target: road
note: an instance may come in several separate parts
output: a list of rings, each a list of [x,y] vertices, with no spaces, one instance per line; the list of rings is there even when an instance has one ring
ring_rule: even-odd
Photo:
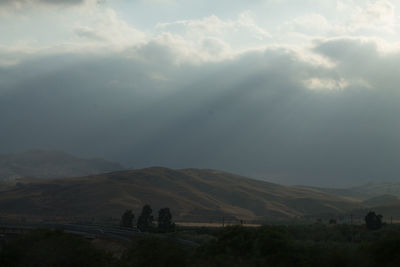
[[[67,224],[43,223],[24,223],[22,224],[0,224],[0,235],[12,235],[25,233],[35,229],[45,228],[48,229],[61,230],[65,232],[79,235],[83,236],[87,238],[109,238],[115,240],[127,242],[132,242],[136,237],[142,236],[146,234],[141,232],[137,229],[131,228],[133,229],[116,227],[95,226],[89,225]]]

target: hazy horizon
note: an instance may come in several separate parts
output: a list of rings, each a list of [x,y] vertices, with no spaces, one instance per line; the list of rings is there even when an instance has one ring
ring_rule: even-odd
[[[161,166],[172,168],[204,168],[224,170],[277,183],[343,187],[374,182],[400,181],[400,102],[398,70],[400,66],[400,2],[384,0],[299,1],[277,0],[238,1],[125,0],[0,0],[0,100],[0,154],[37,149],[61,150],[81,157],[99,157],[118,162],[130,168]]]

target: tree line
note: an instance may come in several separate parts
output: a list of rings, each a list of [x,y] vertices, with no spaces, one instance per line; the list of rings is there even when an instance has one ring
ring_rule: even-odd
[[[150,231],[155,229],[154,221],[154,217],[152,214],[153,211],[150,205],[147,204],[143,206],[140,216],[138,218],[136,226],[139,230],[143,232]],[[163,232],[169,232],[174,231],[175,227],[175,223],[172,222],[172,215],[170,209],[166,207],[162,208],[158,211],[158,220],[157,227],[158,231]],[[383,216],[370,210],[364,218],[366,225],[367,229],[374,230],[379,230],[382,226],[382,220]],[[121,227],[134,228],[134,220],[135,216],[132,210],[128,209],[122,214],[120,224]],[[329,222],[331,224],[336,224],[336,221],[331,219]]]
[[[153,211],[150,205],[146,204],[143,207],[140,215],[137,220],[136,226],[140,231],[145,232],[154,230],[155,228],[153,214],[152,216]],[[172,222],[172,215],[170,209],[167,207],[161,208],[158,212],[158,217],[157,230],[161,232],[170,232],[174,231],[175,227],[175,223]],[[128,209],[122,214],[121,218],[120,227],[134,228],[134,220],[135,216],[132,210]]]

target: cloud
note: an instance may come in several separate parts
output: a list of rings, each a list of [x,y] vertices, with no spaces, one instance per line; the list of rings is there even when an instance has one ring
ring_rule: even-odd
[[[0,5],[2,4],[7,5],[11,5],[16,7],[20,6],[24,4],[32,3],[41,4],[62,5],[72,5],[81,4],[85,2],[85,0],[0,0]]]
[[[396,16],[395,7],[390,1],[382,0],[379,0],[371,2],[365,4],[365,5],[356,7],[352,9],[352,14],[351,18],[348,22],[347,30],[350,32],[365,35],[381,36],[396,35],[398,34],[398,30],[396,29],[398,24],[398,19]]]
[[[399,33],[399,18],[396,11],[396,6],[393,1],[379,0],[373,1],[323,1],[319,7],[310,7],[310,13],[299,12],[295,17],[287,20],[279,26],[279,35],[285,35],[292,36],[298,44],[302,38],[307,42],[316,37],[321,37],[330,38],[347,36],[369,38],[380,38],[380,39],[393,42],[397,37]],[[307,1],[308,6],[312,1]]]
[[[396,114],[400,112],[399,82],[400,50],[396,40],[397,25],[396,7],[391,1],[303,1],[300,5],[288,1],[257,1],[252,9],[242,3],[235,8],[235,13],[213,12],[225,9],[224,4],[218,3],[218,7],[189,12],[183,1],[152,1],[154,14],[158,14],[157,3],[166,3],[170,8],[166,15],[143,19],[141,12],[146,6],[147,1],[138,1],[138,6],[119,3],[99,6],[100,1],[58,1],[22,0],[18,1],[2,1],[2,12],[20,15],[5,19],[0,29],[5,32],[0,48],[0,140],[6,140],[0,152],[20,151],[31,148],[60,149],[85,156],[103,156],[137,167],[160,165],[179,168],[198,167],[222,169],[265,178],[276,182],[333,185],[355,184],[376,179],[396,179],[400,170],[397,162],[400,152],[400,128]],[[185,10],[185,16],[177,16],[174,9]],[[262,10],[264,3],[269,10]]]
[[[397,91],[399,79],[396,70],[397,66],[400,61],[400,50],[395,50],[383,51],[379,49],[379,43],[366,39],[343,38],[327,39],[316,46],[315,51],[335,62],[336,62],[336,66],[335,71],[343,77],[350,77],[353,79],[363,80],[367,84],[380,90],[390,90]]]
[[[362,23],[366,23],[379,24],[384,25],[393,23],[395,19],[395,8],[393,4],[389,1],[383,0],[379,0],[368,4],[365,8],[360,10],[359,13],[355,14],[354,19]]]
[[[5,23],[0,25],[0,30],[4,30],[4,34],[10,36],[10,38],[3,38],[0,42],[0,65],[8,65],[17,63],[23,61],[25,57],[38,56],[42,56],[54,54],[77,53],[106,54],[115,51],[120,51],[133,46],[146,42],[149,38],[146,32],[140,30],[126,22],[118,15],[114,9],[103,6],[99,7],[92,6],[88,1],[88,5],[84,5],[74,8],[63,10],[59,14],[59,10],[49,10],[46,8],[29,13],[25,16],[4,19]],[[14,25],[15,28],[5,27],[3,25]],[[49,13],[53,16],[42,16]],[[24,35],[20,34],[28,29]]]
[[[311,14],[298,17],[292,20],[285,23],[284,28],[290,31],[295,32],[299,32],[306,33],[310,35],[319,35],[336,30],[335,28],[325,17],[320,14]]]
[[[71,54],[34,57],[18,65],[0,69],[0,119],[2,126],[0,140],[8,140],[2,147],[2,152],[23,150],[34,147],[61,149],[77,154],[101,156],[118,160],[135,167],[158,165],[180,168],[189,167],[217,168],[265,178],[274,182],[328,185],[341,185],[356,184],[375,179],[396,180],[399,169],[397,161],[400,152],[400,128],[397,116],[400,111],[400,99],[397,87],[400,81],[396,71],[399,67],[399,53],[385,54],[379,51],[375,43],[354,39],[322,39],[315,46],[315,52],[336,62],[334,66],[327,67],[315,65],[288,49],[272,49],[249,51],[224,60],[199,62],[175,59],[189,57],[193,51],[175,48],[180,45],[177,38],[165,36],[168,40],[152,41],[124,51],[100,56],[93,54]],[[211,39],[208,49],[219,54],[219,44],[213,44]]]
[[[90,27],[81,25],[74,27],[74,32],[77,37],[91,41],[100,42],[102,48],[106,45],[112,48],[122,49],[146,41],[146,33],[130,25],[123,20],[119,18],[115,11],[109,8],[101,8],[101,10],[93,13],[88,18],[86,24],[92,25]]]
[[[40,18],[36,18],[36,20],[40,20],[54,17],[52,11],[56,10],[60,12],[64,12],[70,10],[86,9],[87,13],[89,13],[88,10],[97,7],[105,6],[106,0],[0,0],[0,19],[8,19],[10,23],[13,19],[15,24],[15,19],[28,19],[36,14],[40,14]],[[68,17],[67,13],[59,13],[58,16],[67,19]],[[57,26],[55,25],[51,25],[52,27]]]
[[[343,78],[338,80],[330,79],[326,79],[312,78],[305,81],[305,86],[310,89],[313,90],[326,90],[324,89],[333,90],[341,90],[347,88],[350,84],[345,80]]]
[[[76,35],[80,37],[85,38],[96,41],[103,41],[106,39],[100,35],[97,31],[88,27],[77,27],[75,30]]]
[[[260,44],[272,37],[271,34],[262,27],[258,25],[250,11],[240,13],[236,20],[223,20],[214,15],[209,16],[202,19],[183,20],[166,23],[158,23],[156,29],[161,31],[179,35],[183,37],[184,39],[189,40],[195,43],[200,43],[204,42],[204,39],[213,38],[214,40],[218,39],[226,43],[229,43],[231,47],[240,48],[245,47],[244,44],[249,45]]]

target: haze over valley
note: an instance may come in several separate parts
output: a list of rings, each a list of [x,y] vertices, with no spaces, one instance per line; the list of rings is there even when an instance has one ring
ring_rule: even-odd
[[[59,151],[31,150],[21,153],[10,154],[4,155],[0,155],[0,180],[12,180],[18,178],[56,178],[82,176],[92,174],[97,174],[114,171],[122,170],[123,166],[118,163],[110,162],[100,158],[86,159],[78,158],[64,152]]]

